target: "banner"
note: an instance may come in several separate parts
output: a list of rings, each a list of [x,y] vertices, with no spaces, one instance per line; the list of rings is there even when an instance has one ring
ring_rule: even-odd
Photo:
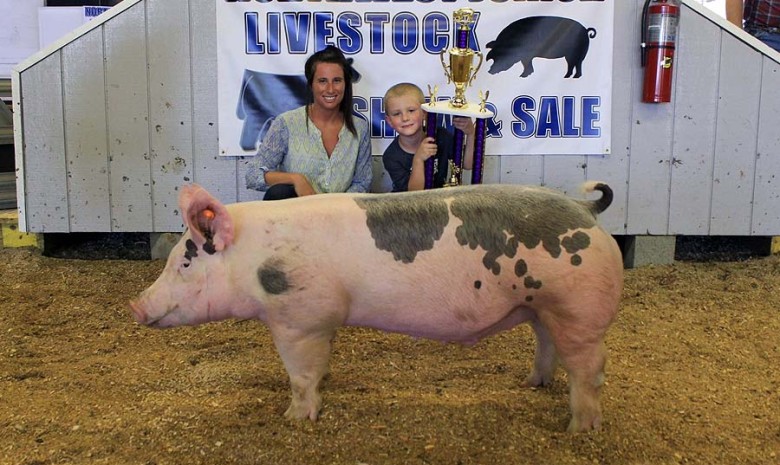
[[[486,155],[563,154],[609,154],[610,150],[614,0],[478,1],[454,0],[359,0],[349,1],[217,0],[219,146],[221,156],[253,155],[272,119],[280,113],[304,104],[306,83],[303,74],[306,57],[330,44],[336,46],[351,60],[358,77],[354,85],[354,113],[370,123],[373,155],[381,155],[395,134],[385,121],[382,98],[387,89],[398,82],[413,82],[428,95],[428,86],[438,86],[437,101],[451,98],[455,87],[447,82],[440,55],[455,46],[456,28],[452,12],[465,6],[476,11],[476,21],[469,34],[469,47],[482,53],[484,60],[465,96],[470,102],[479,103],[479,93],[489,93],[485,106],[496,114],[487,123]],[[442,117],[441,125],[450,125],[449,117]]]

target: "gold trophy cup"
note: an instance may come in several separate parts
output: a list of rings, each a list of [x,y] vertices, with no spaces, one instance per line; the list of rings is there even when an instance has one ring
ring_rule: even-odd
[[[460,8],[453,13],[453,17],[458,29],[458,42],[465,43],[465,47],[453,47],[440,53],[440,59],[449,84],[451,82],[455,84],[455,94],[449,102],[452,107],[461,108],[466,105],[465,90],[471,84],[482,64],[483,56],[480,52],[468,48],[467,37],[468,32],[475,22],[475,11],[469,8]],[[476,67],[472,66],[475,54],[479,59]],[[449,66],[445,61],[444,54],[449,54]]]

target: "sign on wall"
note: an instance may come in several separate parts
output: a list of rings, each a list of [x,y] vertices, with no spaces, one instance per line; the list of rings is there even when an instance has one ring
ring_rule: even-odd
[[[453,96],[455,86],[448,84],[439,55],[455,46],[456,28],[452,12],[464,6],[476,10],[476,21],[469,33],[469,47],[483,54],[483,63],[466,95],[470,102],[479,102],[479,92],[490,93],[485,105],[496,114],[487,123],[486,155],[559,154],[610,154],[614,0],[480,1],[453,0],[385,1],[376,0],[332,1],[217,0],[219,144],[222,156],[253,155],[272,119],[281,112],[303,105],[305,96],[304,64],[308,56],[328,45],[336,45],[351,59],[358,78],[354,86],[354,113],[370,123],[374,155],[380,155],[395,135],[393,130],[385,123],[382,98],[387,88],[399,82],[414,82],[428,95],[428,86],[438,86],[437,101]],[[450,124],[446,116],[440,124]]]

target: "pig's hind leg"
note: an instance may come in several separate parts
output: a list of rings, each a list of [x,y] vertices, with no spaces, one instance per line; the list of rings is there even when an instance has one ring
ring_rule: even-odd
[[[558,321],[546,325],[554,342],[559,361],[567,372],[570,391],[570,405],[572,413],[572,418],[568,427],[568,432],[580,432],[599,428],[601,423],[600,391],[604,381],[604,368],[606,360],[606,351],[603,342],[608,323],[601,327],[594,327],[594,321],[587,324],[575,321]]]
[[[327,373],[332,346],[332,341],[335,335],[335,329],[312,331],[303,331],[298,329],[280,328],[271,328],[272,335],[276,346],[290,379],[292,394],[291,404],[285,413],[286,418],[297,419],[303,419],[308,418],[313,421],[317,420],[322,404],[322,399],[319,390],[320,382]]]
[[[530,323],[534,331],[536,338],[536,346],[534,358],[534,365],[531,373],[526,379],[522,385],[525,387],[539,387],[548,386],[552,384],[557,366],[557,357],[554,343],[548,331],[536,317]]]

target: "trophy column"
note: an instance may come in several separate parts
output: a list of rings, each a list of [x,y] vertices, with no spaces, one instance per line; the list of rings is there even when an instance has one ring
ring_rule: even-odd
[[[449,83],[455,83],[455,95],[447,102],[436,102],[437,85],[432,92],[429,85],[430,102],[421,106],[428,113],[427,124],[427,136],[434,137],[437,124],[437,114],[469,117],[475,119],[475,135],[473,161],[472,184],[478,184],[482,182],[486,133],[486,119],[494,117],[493,113],[484,107],[490,92],[480,93],[480,104],[473,104],[466,102],[465,89],[471,85],[483,61],[482,53],[469,48],[468,43],[469,32],[475,21],[475,12],[469,8],[460,8],[453,13],[454,22],[457,26],[456,47],[441,52],[440,59]],[[455,127],[454,142],[454,153],[449,156],[451,175],[447,186],[456,186],[461,184],[464,134]],[[425,189],[433,188],[434,161],[432,157],[425,161]],[[479,59],[475,68],[473,64],[475,55]],[[449,55],[449,65],[444,59],[445,54]]]

